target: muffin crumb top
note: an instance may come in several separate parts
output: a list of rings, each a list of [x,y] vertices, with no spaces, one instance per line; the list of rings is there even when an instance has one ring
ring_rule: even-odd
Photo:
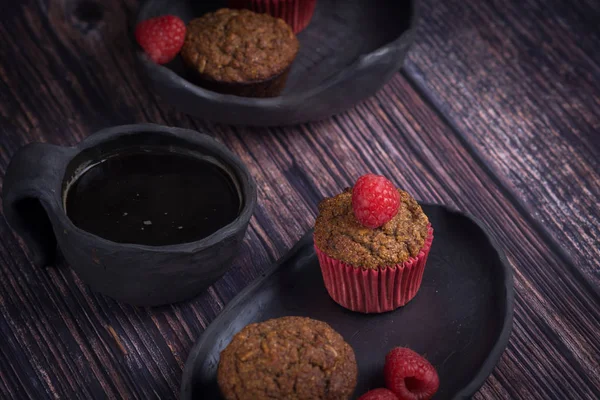
[[[399,211],[392,219],[379,228],[373,229],[365,227],[358,222],[352,210],[352,188],[333,197],[324,199],[319,205],[319,213],[315,225],[314,239],[318,248],[329,256],[350,265],[367,269],[371,269],[399,264],[417,256],[425,243],[428,233],[429,220],[416,200],[405,191],[398,189],[401,199]]]
[[[235,335],[230,343],[221,354],[217,375],[218,384],[225,399],[229,400],[260,399],[291,399],[340,400],[349,399],[356,385],[357,373],[357,366],[353,349],[343,339],[341,335],[324,322],[304,317],[284,317],[248,325]]]
[[[181,55],[187,65],[211,80],[226,82],[250,82],[264,80],[282,73],[293,61],[299,49],[299,43],[291,29],[282,19],[275,18],[267,14],[260,14],[247,10],[221,9],[213,13],[208,13],[187,23],[187,32]]]

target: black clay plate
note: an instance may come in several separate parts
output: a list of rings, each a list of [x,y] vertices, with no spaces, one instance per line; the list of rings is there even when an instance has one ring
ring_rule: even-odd
[[[275,268],[264,274],[237,296],[209,326],[194,347],[187,361],[183,375],[181,396],[182,400],[219,398],[216,375],[220,352],[230,341],[232,336],[248,324],[282,316],[306,316],[325,321],[338,331],[355,350],[359,371],[356,397],[370,389],[383,386],[382,370],[386,353],[395,346],[406,346],[427,357],[437,369],[441,383],[436,399],[457,399],[469,397],[477,391],[494,368],[508,342],[512,324],[513,302],[512,272],[503,254],[477,222],[465,215],[442,206],[424,205],[424,210],[429,217],[434,228],[434,240],[421,287],[416,297],[405,307],[389,313],[374,315],[359,314],[345,310],[332,301],[324,288],[317,259],[312,244],[312,232],[308,233]]]
[[[154,64],[138,49],[137,56],[143,71],[156,91],[168,102],[188,114],[222,123],[261,126],[286,125],[318,120],[343,111],[376,92],[400,67],[413,38],[416,19],[415,0],[318,0],[315,13],[308,27],[298,35],[301,47],[299,54],[294,63],[285,89],[281,96],[268,99],[247,98],[216,93],[191,84],[179,57],[165,66]],[[226,0],[147,0],[140,8],[135,23],[158,15],[171,14],[179,16],[186,22],[205,13],[226,6]]]

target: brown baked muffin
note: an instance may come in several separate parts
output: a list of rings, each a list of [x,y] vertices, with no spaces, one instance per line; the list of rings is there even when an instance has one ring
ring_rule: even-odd
[[[343,262],[366,269],[375,269],[384,266],[400,264],[418,255],[423,246],[428,235],[428,228],[429,222],[421,207],[411,195],[401,189],[397,189],[400,195],[400,208],[397,214],[388,222],[376,229],[370,229],[360,224],[354,215],[352,207],[352,189],[346,189],[344,192],[333,197],[324,199],[319,206],[319,213],[315,225],[314,239],[318,248],[330,256]]]
[[[416,200],[405,191],[395,188],[391,182],[381,176],[369,174],[359,178],[355,186],[362,185],[361,192],[350,188],[331,198],[324,199],[319,206],[319,213],[315,223],[314,242],[325,285],[331,298],[339,304],[351,310],[366,313],[379,313],[393,310],[408,303],[416,294],[420,286],[426,262],[433,239],[433,230],[426,215]],[[370,224],[372,219],[381,221],[375,225]],[[365,214],[363,219],[357,217],[357,212]],[[374,215],[374,210],[384,210],[378,215]],[[362,198],[359,193],[366,193]]]
[[[323,322],[303,317],[285,317],[248,325],[233,337],[232,341],[221,353],[217,376],[219,386],[223,395],[226,400],[248,400],[277,399],[300,400],[342,400],[349,399],[355,389],[357,377],[357,366],[353,350],[336,331]]]
[[[209,13],[188,23],[185,41],[181,51],[181,55],[195,82],[201,86],[217,92],[248,97],[273,97],[279,95],[283,89],[292,63],[297,55],[299,43],[291,29],[284,21],[266,14],[260,14],[247,10],[221,9],[213,13]]]

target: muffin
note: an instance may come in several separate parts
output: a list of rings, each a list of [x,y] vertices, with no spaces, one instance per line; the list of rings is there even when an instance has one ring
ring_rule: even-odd
[[[379,313],[393,310],[406,304],[415,296],[420,286],[427,258],[433,239],[433,229],[421,207],[409,193],[395,187],[382,176],[366,175],[358,180],[354,188],[347,189],[342,193],[322,201],[319,206],[319,212],[315,225],[314,242],[325,285],[331,298],[342,306],[354,311],[366,313]],[[376,182],[371,186],[385,183],[386,189],[369,193],[372,187],[364,184],[369,179]],[[376,213],[387,214],[385,222],[376,227],[376,219],[382,217]],[[356,192],[359,185],[362,193]],[[383,205],[378,210],[378,201]],[[391,203],[394,207],[386,209]]]
[[[316,0],[229,0],[230,7],[235,8],[247,8],[253,11],[261,13],[266,13],[278,18],[282,19],[291,26],[294,33],[300,33],[309,23],[315,10]]]
[[[260,400],[264,399],[313,400],[342,400],[349,399],[355,389],[357,377],[357,366],[353,350],[336,331],[323,322],[303,317],[285,317],[248,325],[235,335],[230,343],[221,353],[217,375],[217,381],[222,394],[226,400]]]
[[[299,43],[291,29],[284,21],[265,14],[260,14],[247,10],[221,9],[213,13],[209,13],[188,23],[185,40],[180,54],[195,83],[205,88],[216,92],[247,97],[273,97],[279,95],[284,88],[289,71],[299,49]]]

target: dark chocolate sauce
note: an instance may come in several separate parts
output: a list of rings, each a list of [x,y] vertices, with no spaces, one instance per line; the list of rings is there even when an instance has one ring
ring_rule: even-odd
[[[113,156],[94,165],[81,174],[68,188],[66,196],[67,215],[76,226],[86,231],[114,242],[150,245],[167,245],[191,242],[204,238],[230,223],[238,216],[240,209],[240,196],[229,174],[213,162],[187,154],[160,152],[143,152],[139,151]]]

